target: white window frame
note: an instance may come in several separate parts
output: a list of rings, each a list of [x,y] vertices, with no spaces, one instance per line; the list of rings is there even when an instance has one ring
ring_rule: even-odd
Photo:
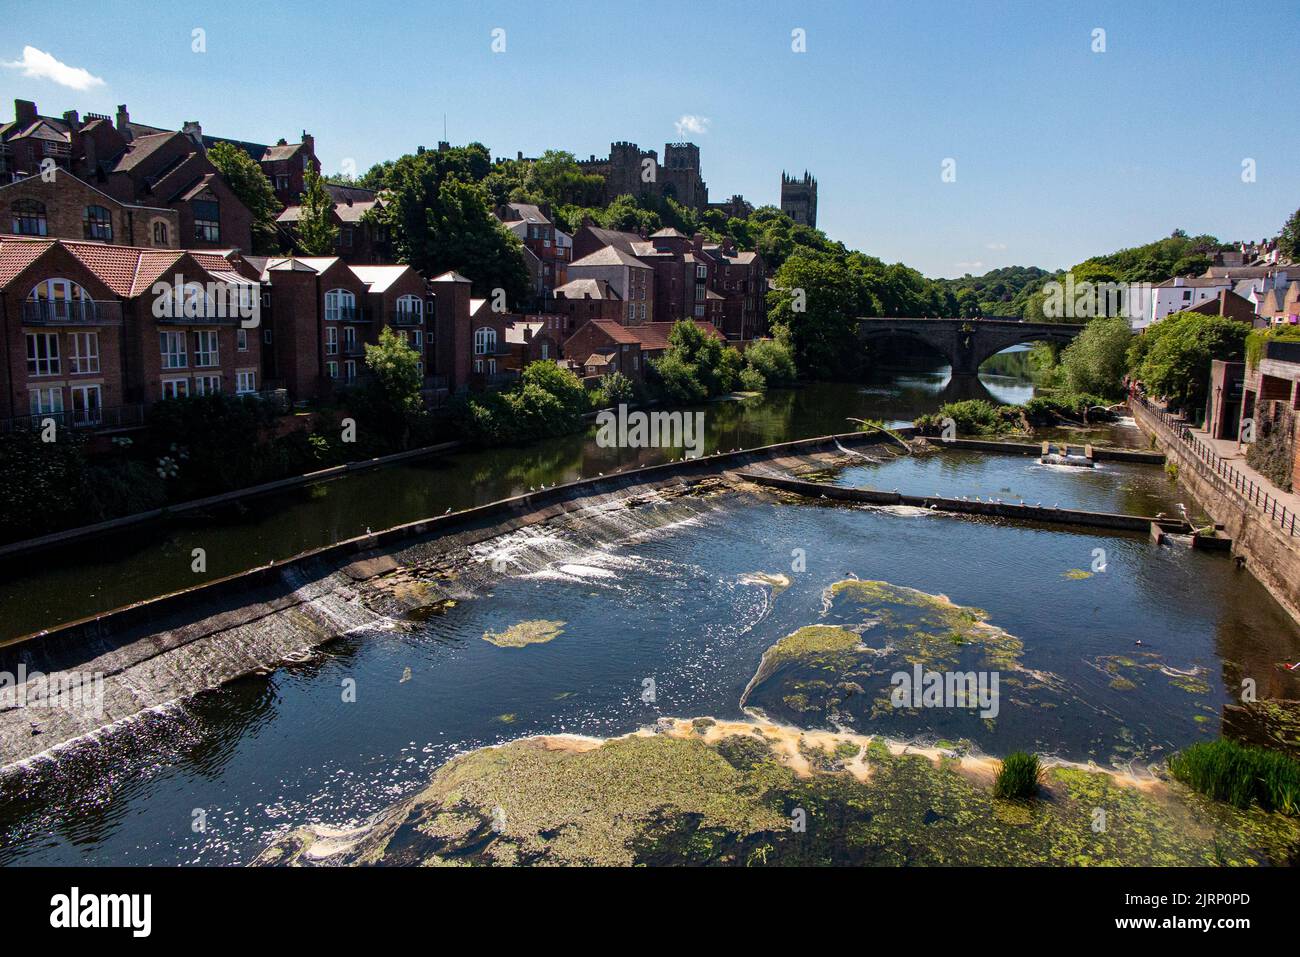
[[[236,372],[236,394],[248,394],[256,392],[256,373],[252,370],[244,370]]]
[[[188,369],[188,346],[186,333],[182,331],[160,331],[160,346],[161,366],[162,370]]]
[[[337,288],[327,291],[325,298],[325,321],[342,321],[345,310],[350,309],[355,317],[356,301],[355,294],[349,290],[341,288]]]
[[[486,355],[495,353],[497,346],[497,334],[495,329],[491,327],[479,327],[474,334],[474,355]]]
[[[355,360],[349,359],[344,361],[344,378],[346,382],[351,383],[356,381],[357,377],[357,365]]]
[[[100,360],[98,344],[98,333],[92,332],[70,334],[70,374],[83,374],[98,373],[100,369]]]
[[[326,363],[327,377],[332,380],[339,380],[339,363],[336,361],[330,361]]]
[[[219,336],[215,330],[200,330],[195,332],[194,368],[208,368],[219,367],[220,361]]]
[[[221,392],[221,375],[196,375],[193,380],[194,394],[199,395],[217,394]]]
[[[423,316],[424,312],[423,308],[424,302],[420,297],[409,294],[400,297],[397,301],[397,313],[409,316],[418,316],[421,324],[423,323]]]
[[[241,327],[236,330],[237,336],[237,351],[242,352],[248,351],[248,342],[247,329]]]
[[[83,384],[71,386],[70,390],[74,425],[98,425],[102,420],[103,407],[102,390],[100,384]],[[88,400],[92,394],[95,398],[92,405]]]
[[[325,330],[325,355],[337,355],[339,350],[339,339],[337,327],[327,327]]]
[[[29,411],[32,416],[62,414],[64,410],[63,397],[63,391],[60,386],[29,389]]]
[[[190,394],[190,380],[187,378],[170,378],[161,380],[161,395],[163,399],[188,397]]]
[[[36,377],[57,375],[61,373],[61,363],[58,332],[50,333],[27,333],[27,372],[29,377]]]

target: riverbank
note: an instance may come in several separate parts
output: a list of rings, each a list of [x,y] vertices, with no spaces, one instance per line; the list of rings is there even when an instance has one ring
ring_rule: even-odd
[[[1178,479],[1233,542],[1232,554],[1261,582],[1292,618],[1300,625],[1300,539],[1291,529],[1300,530],[1292,512],[1291,522],[1274,498],[1290,498],[1280,491],[1266,500],[1259,490],[1271,486],[1242,460],[1229,464],[1210,450],[1205,433],[1187,429],[1185,424],[1178,430],[1145,403],[1134,401],[1131,406],[1136,423],[1146,434],[1151,435],[1176,469]]]

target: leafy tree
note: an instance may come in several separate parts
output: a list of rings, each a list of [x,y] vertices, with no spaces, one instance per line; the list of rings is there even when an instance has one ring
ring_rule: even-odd
[[[1122,380],[1127,368],[1127,352],[1132,336],[1127,318],[1117,317],[1093,320],[1061,353],[1060,366],[1066,387],[1073,392],[1117,397],[1122,391]]]
[[[521,243],[492,216],[490,193],[478,183],[491,167],[484,148],[474,143],[469,147],[405,155],[396,161],[385,176],[386,204],[375,218],[389,227],[399,260],[430,276],[454,269],[469,276],[478,295],[487,296],[497,287],[505,290],[508,304],[518,302],[529,295],[529,280]]]
[[[257,162],[246,152],[233,144],[223,141],[215,144],[207,153],[208,158],[229,183],[231,188],[252,215],[253,253],[263,255],[278,251],[276,218],[280,210],[280,204],[268,179]]]
[[[583,424],[583,416],[590,408],[585,388],[577,376],[553,362],[544,360],[531,363],[524,370],[519,384],[513,390],[472,396],[462,402],[455,412],[462,433],[483,444],[506,444],[530,441],[543,437],[565,434],[579,430]]]
[[[1143,382],[1149,393],[1167,398],[1174,407],[1196,411],[1203,407],[1209,388],[1210,365],[1212,360],[1241,360],[1244,354],[1244,346],[1249,327],[1243,323],[1229,318],[1179,311],[1148,327],[1144,334],[1135,338],[1129,353],[1130,370]]]
[[[746,366],[761,375],[765,384],[769,386],[780,386],[792,384],[797,377],[797,370],[793,355],[787,345],[775,340],[763,340],[752,345],[744,354]]]
[[[769,294],[769,320],[777,339],[788,346],[799,369],[815,379],[855,373],[859,348],[856,317],[875,314],[879,308],[860,272],[844,268],[842,261],[828,254],[802,250],[786,261],[775,274],[776,289]]]
[[[300,211],[297,226],[297,245],[307,255],[319,256],[331,255],[334,251],[340,229],[334,221],[334,206],[333,199],[320,176],[310,167],[304,174],[304,191],[300,198]]]
[[[1278,249],[1283,256],[1294,261],[1300,259],[1300,208],[1290,216],[1282,228],[1278,240]]]

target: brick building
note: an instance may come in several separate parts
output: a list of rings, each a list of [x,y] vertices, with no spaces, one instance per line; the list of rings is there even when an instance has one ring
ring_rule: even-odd
[[[378,264],[394,264],[395,257],[388,228],[367,214],[383,209],[383,200],[376,191],[359,187],[325,183],[325,187],[334,200],[332,221],[338,229],[334,254],[348,262]],[[286,236],[292,237],[301,213],[298,197],[278,215],[277,224],[282,227]]]
[[[653,320],[655,316],[654,305],[654,268],[630,253],[630,243],[628,250],[616,245],[605,245],[573,262],[568,271],[572,281],[589,280],[604,283],[617,294],[623,308],[622,317],[605,314],[604,318],[617,318],[629,325]]]
[[[622,299],[614,288],[604,279],[576,278],[556,289],[550,307],[560,320],[560,326],[566,336],[570,335],[586,323],[595,319],[603,319],[618,322],[625,322],[625,308]]]
[[[180,234],[178,213],[175,209],[124,203],[78,178],[70,172],[58,169],[51,177],[34,175],[0,186],[0,231],[21,235],[101,242],[109,244],[177,249]]]
[[[508,203],[496,209],[496,216],[508,230],[514,234],[533,255],[527,258],[533,278],[534,306],[540,306],[548,299],[555,288],[568,282],[568,270],[573,252],[573,239],[555,227],[546,210],[534,204]]]
[[[253,270],[236,255],[115,246],[102,243],[20,238],[0,240],[0,363],[5,387],[0,398],[0,418],[12,423],[49,416],[74,426],[106,427],[139,424],[144,407],[163,398],[214,392],[254,393],[260,386],[260,341],[253,326],[256,282]]]

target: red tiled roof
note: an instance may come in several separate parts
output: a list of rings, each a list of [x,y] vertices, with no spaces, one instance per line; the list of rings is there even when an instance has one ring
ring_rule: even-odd
[[[183,258],[188,255],[199,268],[208,271],[232,271],[233,263],[217,253],[119,246],[101,243],[59,239],[13,238],[5,237],[0,243],[0,286],[6,285],[56,243],[64,248],[117,295],[128,298],[143,294]]]
[[[604,333],[615,343],[626,344],[635,344],[640,341],[630,328],[612,320],[596,319],[591,320],[591,324]]]
[[[6,285],[52,245],[52,240],[13,239],[7,237],[0,241],[0,286]]]
[[[627,328],[629,332],[633,333],[643,350],[650,351],[666,350],[669,345],[669,338],[676,322],[650,322]],[[714,338],[721,339],[725,338],[712,323],[701,320],[692,320],[697,327]]]

